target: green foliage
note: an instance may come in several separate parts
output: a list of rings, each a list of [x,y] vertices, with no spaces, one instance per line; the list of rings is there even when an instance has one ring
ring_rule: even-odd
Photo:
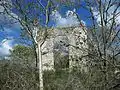
[[[0,90],[38,90],[39,86],[38,88],[38,80],[36,80],[36,79],[38,72],[36,72],[36,69],[29,67],[25,67],[21,65],[13,63],[10,61],[7,62],[3,61],[2,60],[2,64],[0,61]]]
[[[72,71],[74,72],[69,72],[69,70],[61,70],[57,71],[53,72],[55,71],[45,71],[44,74],[44,89],[47,90],[87,90],[87,88],[85,89],[82,84],[80,79],[82,79],[84,75],[81,75],[81,73],[79,73]]]
[[[19,63],[19,62],[23,64],[31,64],[35,62],[35,56],[33,48],[26,46],[20,45],[16,45],[16,46],[12,48],[14,49],[10,51],[11,53],[10,57],[11,57],[13,61],[15,61]]]
[[[70,72],[68,68],[68,70],[50,71],[49,70],[45,71],[44,72],[43,76],[44,82],[44,90],[104,90],[103,88],[104,82],[104,76],[105,76],[104,72],[99,69],[96,67],[90,69],[92,70],[88,72],[87,73],[79,71],[75,69],[72,69],[74,70]],[[8,61],[2,60],[4,61],[0,61],[0,90],[33,90],[37,90],[39,89],[39,85],[38,70],[35,69],[35,68],[28,66],[24,66],[17,63],[18,64],[10,62],[12,61]],[[115,76],[111,73],[113,73],[111,69],[108,69],[109,73],[107,74],[108,78],[108,80],[106,80],[110,83],[105,87],[112,87],[116,86],[119,82],[119,78],[118,80],[114,79]],[[119,90],[118,86],[117,88],[107,89],[106,90]]]

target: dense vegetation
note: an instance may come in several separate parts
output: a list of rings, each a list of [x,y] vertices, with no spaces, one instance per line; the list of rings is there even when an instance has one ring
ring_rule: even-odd
[[[104,71],[100,71],[99,65],[98,64],[95,66],[91,66],[89,70],[91,71],[87,72],[81,72],[80,69],[75,67],[71,70],[68,69],[55,71],[44,71],[43,75],[44,85],[44,90],[103,90],[104,82]],[[22,56],[20,55],[16,55],[19,53],[15,51],[17,49],[19,51],[23,50],[23,49],[20,49],[20,48],[24,48],[25,51],[23,52],[28,51],[28,48],[30,49],[32,49],[28,47],[24,46],[15,46],[15,48],[12,52],[11,57],[10,55],[9,60],[1,60],[0,63],[0,89],[3,90],[38,90],[39,88],[39,83],[38,70],[32,63],[34,62],[28,61],[29,65],[26,65],[28,64],[23,62],[26,57],[23,58],[23,56],[21,61],[19,61],[24,63],[21,63],[17,62],[16,59],[14,56],[15,55],[18,56],[19,58]],[[107,89],[108,90],[119,90],[120,86],[119,87],[120,81],[119,73],[114,74],[114,68],[110,65],[111,66],[107,65],[109,66],[109,70],[107,72],[107,78],[108,84],[106,85]],[[29,57],[29,54],[31,55],[32,52],[27,54]],[[14,50],[14,55],[13,52]]]
[[[21,29],[20,33],[21,37],[20,38],[20,42],[25,41],[26,43],[22,43],[22,45],[18,45],[14,47],[10,52],[10,56],[7,56],[7,58],[0,60],[0,90],[44,90],[60,90],[120,90],[120,23],[118,18],[120,18],[120,4],[119,0],[10,0],[0,0],[0,6],[3,9],[0,15],[7,16],[11,19],[8,19],[9,23],[11,26],[15,23],[19,23],[20,29]],[[65,66],[63,63],[64,69],[59,69],[55,68],[55,71],[46,71],[42,72],[42,62],[38,66],[37,64],[42,61],[42,57],[43,53],[41,48],[45,42],[51,35],[49,32],[48,28],[51,28],[51,23],[56,23],[58,27],[69,27],[73,26],[73,27],[77,26],[81,28],[84,32],[78,32],[75,35],[76,46],[69,44],[64,46],[72,47],[75,51],[82,52],[76,54],[80,54],[84,51],[86,54],[79,57],[76,55],[72,60],[77,62],[78,66],[71,69],[65,68],[66,64]],[[58,11],[62,11],[61,8],[68,10],[67,14],[64,18]],[[87,72],[81,71],[81,66],[86,60],[85,68],[86,67],[88,68]],[[72,20],[71,22],[64,25],[59,25],[56,21],[65,22]],[[11,39],[10,36],[5,33],[6,36],[2,35],[0,37],[5,38],[7,40]],[[4,31],[4,23],[0,23],[1,25],[2,31]],[[86,25],[83,24],[81,19],[84,19],[86,21]],[[54,55],[56,59],[64,59],[57,57],[60,55]],[[73,20],[77,20],[77,25],[74,25]],[[30,44],[30,46],[22,46],[26,44]],[[83,35],[82,39],[78,34]],[[82,48],[86,45],[89,46],[86,48]],[[61,67],[59,63],[55,65]],[[74,10],[70,12],[69,8],[72,9]],[[36,53],[38,48],[39,54]],[[85,13],[81,13],[81,11],[85,11]],[[36,34],[39,30],[39,35]],[[8,31],[9,26],[8,24],[7,29]],[[51,18],[55,20],[51,21]],[[63,41],[62,44],[66,44]],[[81,65],[78,64],[83,62]],[[36,40],[38,35],[38,40]],[[80,12],[75,12],[78,11],[80,10]],[[5,17],[5,21],[7,20]],[[61,12],[64,13],[66,12]],[[73,32],[74,33],[77,31]],[[4,42],[0,43],[1,44]]]

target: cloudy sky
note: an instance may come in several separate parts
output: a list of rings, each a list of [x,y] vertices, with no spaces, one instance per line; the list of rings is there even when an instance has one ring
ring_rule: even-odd
[[[20,30],[20,26],[19,22],[18,24],[16,20],[12,18],[8,15],[5,13],[4,12],[4,8],[0,5],[0,56],[9,55],[9,50],[12,49],[13,45],[14,47],[15,41],[14,43],[14,38],[17,38],[19,35]],[[3,3],[7,3],[11,4],[11,0],[0,0],[0,4],[2,3],[5,2]],[[8,11],[15,17],[16,17],[18,16],[14,13],[12,13],[9,9]]]
[[[79,24],[79,22],[75,13],[76,11],[74,8],[72,11],[68,10],[65,15],[65,17],[62,17],[62,16],[59,12],[55,10],[56,11],[53,11],[51,16],[54,21],[55,21],[55,25],[58,27],[65,27],[78,26]]]
[[[11,40],[3,39],[0,46],[0,56],[5,55],[9,55],[9,50],[12,49],[13,44],[13,40]]]
[[[20,33],[20,24],[15,22],[18,22],[6,14],[3,14],[4,9],[1,5],[0,7],[0,56],[4,55],[8,55],[9,53],[9,49],[13,49],[12,48],[16,43],[15,44],[14,39],[6,39],[10,37],[11,38],[15,38],[19,37]],[[53,11],[51,15],[51,20],[49,24],[55,27],[65,27],[78,26],[79,24],[79,22],[77,18],[75,13],[77,13],[80,17],[82,20],[82,21],[86,26],[91,24],[91,21],[85,17],[88,16],[89,16],[89,12],[83,8],[69,7],[70,8],[62,6],[61,6],[59,10]],[[98,9],[97,11],[95,7],[93,7],[94,12],[93,13],[96,19],[96,22],[99,23],[100,21],[100,16],[96,14],[100,13],[98,11]],[[117,6],[112,6],[114,7],[111,7],[109,11],[110,15],[109,18],[113,17],[112,16],[112,13],[113,9]],[[9,3],[12,4],[11,0],[0,0],[0,5],[2,1],[4,1]],[[119,23],[120,23],[120,15],[116,18],[116,22]],[[18,14],[14,12],[14,13],[10,11],[10,13],[14,15],[16,17],[20,16]],[[45,0],[41,0],[41,2],[44,6],[45,4]],[[80,0],[69,0],[76,3],[77,6],[77,2],[75,2]],[[54,2],[55,3],[56,3],[55,0],[53,0]],[[12,22],[13,24],[11,25],[10,23]],[[29,0],[25,0],[28,1],[29,1]],[[120,8],[118,11],[119,12]],[[62,0],[64,1],[66,0]],[[38,11],[37,13],[39,13]],[[13,1],[15,0],[12,0]],[[31,1],[33,0],[30,0]],[[104,3],[104,0],[103,1]],[[83,4],[84,6],[84,3]]]

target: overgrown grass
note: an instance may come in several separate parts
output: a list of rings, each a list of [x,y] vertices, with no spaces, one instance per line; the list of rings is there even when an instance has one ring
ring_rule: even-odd
[[[44,71],[43,77],[44,81],[44,90],[103,90],[102,86],[104,82],[103,81],[104,75],[100,74],[102,73],[95,69],[95,71],[90,73],[91,72],[85,73],[75,70],[69,72],[69,70],[65,70],[51,71]],[[3,61],[4,62],[0,63],[0,90],[39,90],[38,70],[35,70],[37,69],[29,66],[26,66],[9,62]],[[119,78],[116,83],[114,81],[109,85],[107,86],[109,87],[114,86],[118,86],[116,87],[108,90],[120,90],[118,84],[119,86],[120,80]],[[111,79],[112,81],[112,78]]]
[[[22,65],[14,64],[9,62],[7,63],[2,63],[0,67],[0,90],[38,90],[38,80],[36,80],[37,75],[38,73],[35,69],[28,67],[23,67]]]
[[[38,74],[38,70],[34,69],[36,68],[29,67],[25,66],[27,67],[17,64],[16,64],[9,62],[2,62],[0,65],[0,90],[39,90]],[[44,90],[78,90],[78,87],[81,84],[78,84],[80,80],[77,80],[77,78],[71,74],[70,74],[68,70],[60,70],[55,72],[53,71],[44,71],[44,76],[43,74],[44,80]],[[76,87],[77,89],[75,89]]]

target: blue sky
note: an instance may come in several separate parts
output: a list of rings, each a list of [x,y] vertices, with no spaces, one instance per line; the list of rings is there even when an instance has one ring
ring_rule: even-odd
[[[0,48],[0,56],[5,55],[7,55],[9,53],[9,49],[13,49],[11,48],[16,44],[15,39],[19,38],[20,36],[20,25],[19,23],[15,23],[13,22],[17,22],[12,18],[10,17],[6,14],[2,15],[0,15],[0,27],[1,25],[0,30],[1,28],[0,33],[0,43],[1,41]],[[30,16],[28,13],[28,15],[30,18],[34,18],[35,16],[35,15],[39,14],[39,18],[44,20],[45,17],[41,13],[39,10],[35,10],[31,7],[29,7],[28,9],[30,12]],[[72,10],[75,8],[71,7],[67,7],[63,6],[61,7],[60,7],[58,11],[62,18],[65,20],[65,15],[68,10]],[[13,12],[9,11],[17,17],[18,16],[22,18],[22,15],[17,12],[16,9],[12,9]],[[32,2],[34,1],[36,4],[36,0],[24,0],[26,2],[23,2],[21,6],[23,7],[21,8],[24,8],[28,2]],[[51,19],[49,25],[50,26],[55,26],[55,22],[53,22],[53,19]],[[45,8],[47,0],[41,0],[41,2]],[[14,3],[14,0],[10,1],[12,0],[8,0],[10,4],[11,3]],[[84,12],[84,10],[81,11],[77,10],[75,10],[79,13],[80,12]],[[44,25],[44,22],[40,23]],[[13,23],[14,24],[10,24],[12,21]],[[1,11],[2,13],[2,9],[1,7]],[[55,1],[54,3],[56,3]],[[86,12],[85,13],[86,15]]]
[[[70,7],[66,7],[65,5],[58,3],[56,3],[56,0],[54,0],[52,1],[57,4],[55,5],[60,7],[55,11],[57,12],[54,12],[54,15],[51,14],[49,26],[70,26],[79,24],[78,21],[75,16],[68,16],[67,14],[72,11],[75,11],[79,16],[83,22],[86,26],[90,26],[91,25],[91,21],[85,16],[90,16],[89,12],[86,9],[77,7],[81,4],[84,6],[85,6],[85,3],[84,2],[80,3],[76,2],[80,0],[69,0],[72,1],[74,4],[74,6]],[[16,39],[20,37],[20,24],[15,22],[17,21],[15,20],[7,15],[7,14],[2,15],[1,13],[0,15],[0,27],[1,25],[0,30],[0,56],[3,55],[8,55],[9,53],[9,49],[13,49],[11,48],[16,44],[18,43],[13,39]],[[31,19],[37,17],[42,20],[41,24],[44,25],[45,21],[44,19],[46,18],[44,16],[37,7],[37,9],[35,9],[31,6],[32,7],[28,7],[28,12],[30,12],[26,15]],[[28,4],[30,2],[38,3],[37,0],[23,0],[22,5],[21,3],[22,8],[25,8],[26,4]],[[18,12],[15,8],[11,10],[13,11],[11,13],[11,11],[9,12],[15,16],[15,17],[19,17],[22,18],[22,15],[18,13]],[[41,4],[45,7],[46,5],[47,0],[39,0]],[[97,22],[99,22],[100,21],[99,16],[97,16],[95,17]],[[14,0],[6,0],[10,3],[13,4],[14,2]],[[0,12],[4,11],[4,10],[0,5]],[[95,15],[99,12],[97,11],[98,10],[94,11],[94,15]],[[118,19],[118,23],[120,20],[120,16]],[[13,24],[9,24],[12,22],[13,22]],[[56,22],[53,21],[57,20],[56,21]],[[3,30],[4,28],[4,32]],[[9,37],[9,41],[8,39]],[[104,0],[103,1],[104,3]]]

